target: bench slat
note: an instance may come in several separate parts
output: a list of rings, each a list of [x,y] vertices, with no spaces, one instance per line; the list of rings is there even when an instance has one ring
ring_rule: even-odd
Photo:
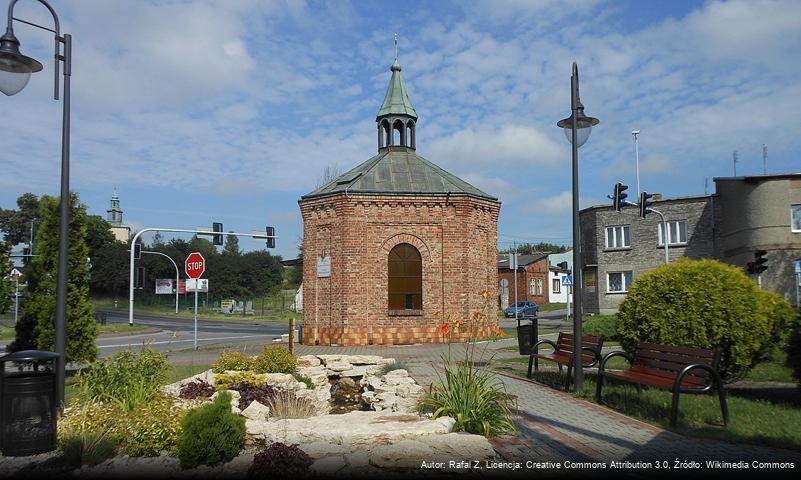
[[[638,374],[656,377],[662,377],[669,380],[671,386],[679,371],[670,371],[639,365],[635,365],[629,370],[634,374]],[[705,385],[707,382],[707,378],[699,375],[692,375],[695,370],[684,376],[684,382],[700,385]]]
[[[656,360],[668,363],[672,363],[686,365],[696,363],[705,363],[710,364],[712,359],[704,357],[674,354],[676,353],[659,352],[652,350],[638,350],[635,355],[640,358],[644,358]]]
[[[654,386],[665,389],[669,389],[673,386],[675,379],[659,375],[650,375],[646,373],[629,370],[627,371],[605,371],[604,376],[623,380],[628,382]],[[705,384],[691,381],[686,377],[682,382],[682,387],[689,388],[697,388],[705,386]]]
[[[684,362],[680,363],[670,362],[665,362],[660,360],[643,358],[641,357],[636,357],[633,366],[638,366],[665,371],[667,375],[673,376],[687,366],[696,363],[701,363],[699,362]],[[708,375],[706,371],[700,370],[693,370],[687,373],[688,375],[705,377]]]
[[[648,342],[639,342],[637,348],[638,352],[640,350],[662,352],[671,353],[693,357],[703,358],[707,360],[705,363],[714,358],[714,351],[715,350],[691,347],[681,347],[666,345],[656,344]]]

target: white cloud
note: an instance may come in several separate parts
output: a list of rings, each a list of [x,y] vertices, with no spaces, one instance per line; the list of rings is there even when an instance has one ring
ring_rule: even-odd
[[[496,171],[503,171],[518,165],[533,165],[543,167],[552,167],[556,165],[565,148],[556,144],[553,139],[533,128],[513,125],[504,125],[497,129],[466,129],[457,131],[448,137],[432,141],[427,150],[434,160],[446,164],[463,166],[467,165],[491,167]]]

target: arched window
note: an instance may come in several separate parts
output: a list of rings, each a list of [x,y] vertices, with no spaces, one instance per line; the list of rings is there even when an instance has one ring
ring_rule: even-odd
[[[402,243],[395,246],[390,252],[388,258],[388,310],[422,310],[422,261],[420,253],[413,245]]]

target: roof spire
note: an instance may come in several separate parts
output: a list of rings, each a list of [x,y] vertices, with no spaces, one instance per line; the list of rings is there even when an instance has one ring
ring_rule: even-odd
[[[394,35],[394,60],[397,61],[398,59],[398,35],[396,32]]]
[[[398,60],[398,33],[394,34],[394,60],[391,66],[392,75],[389,84],[384,100],[376,117],[381,117],[389,115],[399,115],[408,116],[417,119],[417,114],[408,97],[405,84],[401,74],[401,67]]]

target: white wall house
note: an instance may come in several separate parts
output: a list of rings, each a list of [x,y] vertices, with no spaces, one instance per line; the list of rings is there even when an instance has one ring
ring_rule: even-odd
[[[562,285],[564,278],[568,276],[567,272],[551,269],[548,276],[549,286],[549,303],[566,303],[568,300],[568,287]],[[571,302],[572,300],[572,293],[571,295]]]

